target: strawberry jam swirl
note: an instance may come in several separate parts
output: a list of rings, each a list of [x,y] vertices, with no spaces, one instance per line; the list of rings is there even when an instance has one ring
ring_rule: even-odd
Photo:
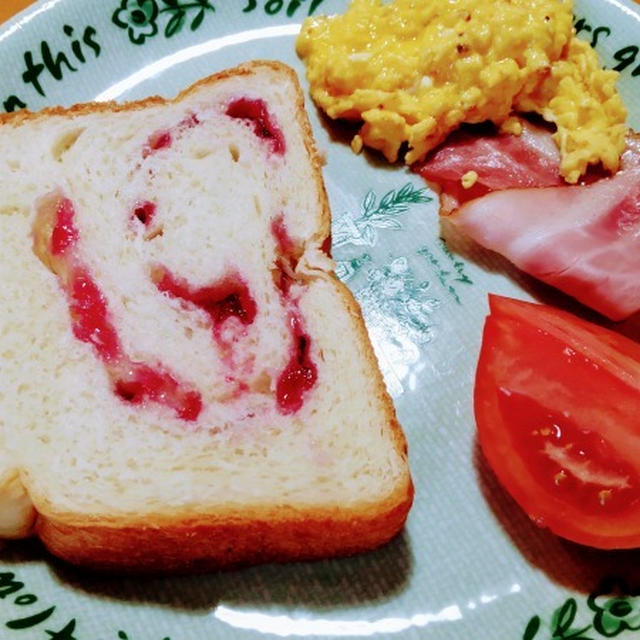
[[[272,222],[271,232],[276,242],[277,251],[279,256],[276,261],[277,270],[274,278],[282,303],[289,309],[288,318],[288,327],[290,339],[289,361],[278,377],[276,388],[276,397],[278,408],[282,414],[294,414],[303,407],[305,395],[315,386],[317,379],[317,368],[311,357],[311,338],[306,332],[297,299],[291,294],[291,287],[294,281],[294,274],[301,252],[287,231],[282,214]]]
[[[163,149],[167,149],[188,130],[193,128],[201,124],[199,118],[192,112],[175,125],[168,128],[156,130],[149,136],[142,150],[142,157],[145,158]]]
[[[169,408],[183,421],[196,421],[202,412],[203,402],[200,392],[179,380],[162,364],[134,360],[124,347],[109,310],[107,298],[77,250],[80,234],[75,222],[76,214],[74,203],[61,192],[53,192],[41,200],[33,227],[34,253],[56,276],[66,296],[73,334],[79,340],[90,345],[107,372],[113,392],[122,401],[131,405],[147,405],[153,403]],[[246,330],[256,319],[257,305],[245,281],[235,269],[206,286],[195,286],[161,266],[151,268],[150,277],[160,292],[206,314],[222,358],[230,370],[229,380],[244,380],[254,365],[255,356],[245,357],[234,345],[248,334]],[[286,313],[286,320],[290,341],[288,360],[275,382],[275,404],[281,414],[293,414],[301,409],[307,394],[317,383],[317,368],[311,357],[312,341],[305,329],[297,298],[291,291],[297,263],[301,253],[300,246],[290,237],[281,215],[273,222],[271,229],[276,245],[274,284]],[[284,135],[263,100],[240,97],[224,105],[225,116],[242,121],[274,155],[284,155],[286,148]],[[142,159],[173,147],[188,130],[202,124],[197,115],[189,114],[175,125],[156,130],[147,138],[141,150]],[[142,198],[134,202],[128,217],[149,239],[163,232],[157,221],[157,203]],[[249,390],[247,383],[236,383],[239,392]]]
[[[133,360],[124,350],[118,333],[111,319],[106,298],[87,267],[82,262],[76,249],[80,234],[75,225],[75,210],[72,201],[58,193],[53,193],[43,199],[38,209],[33,229],[34,243],[34,252],[43,263],[55,273],[66,295],[75,338],[91,345],[107,371],[114,393],[126,403],[136,405],[155,403],[171,409],[178,418],[187,421],[196,421],[202,409],[202,399],[199,392],[180,382],[160,364],[150,364]]]
[[[205,312],[211,321],[215,337],[220,337],[222,326],[228,319],[234,317],[243,325],[247,326],[253,323],[257,310],[256,304],[250,293],[247,285],[237,273],[230,273],[220,280],[206,286],[200,287],[191,286],[186,280],[179,278],[163,267],[157,267],[152,276],[159,291],[164,292],[175,298],[179,299]]]
[[[245,97],[241,97],[234,100],[229,103],[226,110],[226,115],[232,118],[245,121],[251,128],[254,134],[268,145],[271,151],[277,155],[284,155],[286,148],[284,136],[274,116],[270,113],[266,104],[262,99],[253,99]]]

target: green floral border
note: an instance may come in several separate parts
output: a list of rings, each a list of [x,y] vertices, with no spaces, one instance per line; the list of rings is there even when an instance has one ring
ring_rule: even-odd
[[[191,31],[196,31],[202,24],[207,16],[216,10],[214,4],[208,0],[122,0],[112,15],[112,23],[126,31],[130,41],[136,45],[143,45],[146,41],[160,33],[159,23],[164,23],[163,33],[165,37],[169,38],[179,33],[188,22]],[[284,10],[287,17],[292,18],[303,5],[308,6],[308,15],[314,13],[324,0],[262,0],[259,4],[258,0],[245,0],[241,12],[248,13],[258,10],[261,6],[266,15],[270,16],[278,14]],[[242,0],[236,0],[239,7]]]
[[[579,609],[575,598],[569,598],[554,611],[549,621],[547,630],[543,630],[542,620],[538,614],[530,617],[521,640],[595,640],[600,637],[609,638],[618,636],[624,633],[627,637],[640,630],[640,597],[637,590],[632,591],[624,580],[614,577],[610,577],[603,580],[599,587],[587,597],[586,604],[591,616],[591,623],[578,625]]]
[[[114,11],[112,18],[113,23],[120,28],[127,30],[128,37],[133,44],[140,45],[144,44],[147,38],[155,36],[158,32],[158,21],[166,17],[168,18],[164,27],[164,34],[168,39],[181,31],[187,21],[187,17],[191,18],[190,27],[191,31],[197,30],[203,22],[208,12],[215,12],[215,7],[207,0],[182,1],[176,0],[149,0],[121,0],[120,7]]]
[[[531,616],[526,626],[520,640],[599,640],[624,635],[625,638],[640,637],[640,591],[633,589],[620,577],[606,577],[596,590],[586,597],[586,607],[579,608],[576,598],[570,597],[552,613],[545,626],[540,615]],[[5,570],[0,572],[0,629],[18,632],[39,628],[51,640],[82,640],[96,636],[84,634],[82,622],[61,611],[58,606],[47,601],[45,605],[14,572]],[[135,640],[122,629],[113,632],[118,640]],[[4,632],[0,631],[0,637],[5,638]],[[161,640],[171,640],[167,635]],[[5,610],[8,604],[10,611]]]

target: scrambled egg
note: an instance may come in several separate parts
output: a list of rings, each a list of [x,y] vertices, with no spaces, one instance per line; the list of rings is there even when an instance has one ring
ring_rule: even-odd
[[[305,62],[313,99],[330,117],[362,121],[362,127],[351,145],[357,152],[363,144],[381,151],[390,162],[396,161],[402,146],[406,145],[405,161],[409,164],[421,159],[461,124],[490,120],[505,130],[517,133],[513,111],[535,112],[558,127],[554,138],[561,152],[561,172],[567,181],[576,182],[590,164],[601,162],[606,169],[616,171],[625,142],[625,108],[615,86],[618,73],[602,70],[596,54],[587,43],[575,38],[572,23],[572,0],[353,0],[344,15],[306,19],[296,43],[297,52]]]
[[[553,137],[561,153],[560,171],[568,182],[576,183],[589,164],[601,163],[604,168],[612,172],[618,169],[620,156],[625,147],[626,127],[626,110],[615,85],[618,77],[618,72],[602,70],[596,53],[589,44],[574,37],[570,42],[566,55],[551,66],[550,72],[533,92],[518,97],[514,104],[515,110],[539,113],[545,120],[555,123],[557,130]]]

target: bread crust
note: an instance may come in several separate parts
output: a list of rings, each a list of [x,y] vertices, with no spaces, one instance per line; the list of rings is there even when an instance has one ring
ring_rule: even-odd
[[[160,106],[173,103],[178,103],[204,86],[214,84],[227,78],[254,74],[265,68],[288,76],[296,90],[296,111],[297,121],[304,133],[304,143],[314,169],[315,186],[322,199],[321,216],[317,223],[317,236],[319,246],[330,233],[331,217],[325,186],[321,176],[322,163],[320,159],[312,132],[311,125],[305,107],[305,99],[295,71],[287,65],[275,60],[251,60],[232,68],[226,69],[201,79],[169,99],[158,96],[151,96],[138,100],[119,103],[115,101],[80,103],[67,107],[56,106],[44,108],[36,112],[24,109],[9,113],[0,113],[0,127],[5,126],[19,125],[25,122],[55,116],[72,117],[97,113],[109,113],[142,110],[152,106]]]
[[[313,559],[341,555],[348,555],[372,549],[386,543],[402,529],[413,500],[414,490],[407,463],[407,443],[384,383],[364,322],[360,308],[350,290],[331,272],[321,271],[321,276],[330,281],[346,307],[354,333],[370,372],[376,396],[382,408],[384,427],[389,430],[395,451],[404,464],[404,473],[376,503],[325,506],[255,505],[248,504],[241,509],[199,513],[180,511],[169,513],[146,513],[136,516],[65,513],[58,510],[44,496],[30,495],[38,511],[35,532],[52,553],[70,563],[100,570],[131,572],[195,572],[255,563]],[[287,73],[296,91],[296,116],[313,169],[314,186],[320,205],[313,235],[307,243],[319,251],[330,235],[330,209],[321,170],[322,166],[304,105],[304,97],[294,70],[284,64],[273,61],[252,61],[205,78],[168,100],[156,96],[122,104],[112,102],[80,104],[67,108],[53,107],[34,113],[22,111],[0,116],[0,127],[17,125],[30,120],[55,116],[71,117],[93,113],[129,111],[178,102],[203,86],[234,76],[253,74],[266,67],[278,73]]]
[[[373,504],[360,504],[349,506],[295,508],[284,506],[268,508],[247,505],[242,511],[211,514],[186,513],[145,515],[144,519],[89,517],[79,520],[75,514],[58,513],[46,515],[42,506],[35,525],[35,532],[53,554],[73,564],[93,569],[131,573],[153,573],[200,572],[260,563],[318,559],[336,556],[346,556],[374,549],[388,542],[402,530],[414,498],[414,486],[406,464],[406,474],[386,498]],[[331,273],[332,281],[347,307],[356,333],[373,376],[378,398],[383,405],[395,450],[407,463],[407,442],[386,389],[359,307],[351,291]]]
[[[52,553],[72,564],[102,571],[132,573],[193,573],[268,562],[300,561],[351,555],[374,549],[388,542],[402,530],[414,499],[414,487],[407,465],[406,474],[386,499],[370,504],[328,508],[312,507],[304,508],[247,506],[240,511],[207,515],[194,513],[150,514],[139,520],[132,518],[78,518],[76,514],[53,513],[46,515],[44,507],[36,520],[35,532]],[[331,274],[331,279],[347,307],[356,333],[373,376],[378,398],[383,406],[396,451],[407,462],[407,442],[381,375],[366,329],[360,308],[351,292],[338,278]]]
[[[383,507],[378,504],[354,510],[341,508],[300,510],[285,507],[268,510],[247,509],[240,513],[206,517],[177,518],[170,522],[160,516],[145,518],[144,522],[99,521],[67,522],[39,516],[35,532],[52,553],[72,564],[103,571],[130,573],[153,573],[200,572],[267,562],[282,562],[351,555],[373,549],[387,542],[401,530],[412,502],[413,489],[410,481],[387,498]]]
[[[47,507],[41,505],[34,531],[52,553],[72,564],[102,571],[132,573],[193,573],[261,563],[311,560],[337,556],[346,556],[374,549],[388,542],[402,530],[414,498],[414,487],[407,465],[406,474],[386,498],[373,504],[359,504],[332,508],[279,506],[268,508],[249,504],[240,511],[219,512],[215,514],[182,513],[145,515],[143,519],[92,517],[78,519],[77,514],[47,513]],[[331,280],[347,308],[357,337],[370,368],[378,398],[383,405],[394,448],[406,464],[407,458],[407,442],[386,389],[364,322],[360,308],[352,293],[338,278],[331,274]]]

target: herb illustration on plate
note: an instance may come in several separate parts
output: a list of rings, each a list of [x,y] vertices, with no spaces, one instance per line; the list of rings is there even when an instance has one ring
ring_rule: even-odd
[[[374,345],[377,349],[382,373],[390,393],[395,398],[403,392],[403,379],[416,376],[422,364],[421,346],[432,340],[434,323],[433,313],[440,305],[440,301],[431,295],[431,283],[426,280],[416,281],[415,274],[406,256],[400,256],[391,259],[381,267],[368,268],[366,285],[354,293],[359,303]]]
[[[362,246],[375,246],[378,241],[378,229],[402,230],[403,225],[399,217],[408,212],[411,206],[417,204],[430,203],[432,199],[426,188],[416,188],[410,182],[397,190],[393,189],[389,191],[378,200],[373,190],[369,190],[362,203],[360,213],[357,217],[352,215],[348,212],[336,217],[332,229],[332,244],[334,249],[348,244]]]

